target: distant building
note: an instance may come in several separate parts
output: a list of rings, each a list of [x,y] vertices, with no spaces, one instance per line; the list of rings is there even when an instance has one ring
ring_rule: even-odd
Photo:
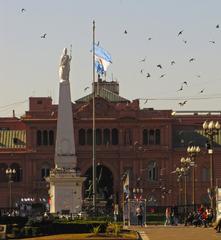
[[[181,112],[174,115],[171,110],[155,110],[151,108],[140,109],[139,100],[131,101],[119,95],[119,85],[116,81],[108,82],[100,80],[96,84],[96,155],[98,179],[98,197],[121,203],[122,197],[122,176],[128,169],[130,173],[130,190],[132,196],[132,188],[143,188],[142,197],[147,199],[147,205],[169,205],[184,204],[184,197],[183,188],[178,186],[176,174],[171,173],[180,165],[180,158],[187,155],[186,149],[190,145],[200,145],[201,151],[196,158],[196,203],[209,203],[207,189],[210,185],[210,162],[206,147],[207,138],[203,132],[202,125],[205,120],[221,121],[221,112]],[[50,170],[53,166],[56,134],[57,105],[52,104],[51,97],[29,97],[29,110],[19,118],[0,118],[0,207],[9,207],[9,196],[8,177],[4,171],[9,167],[16,169],[16,173],[13,177],[12,190],[12,206],[20,202],[22,198],[29,198],[36,202],[41,202],[43,198],[48,202],[48,187],[44,178],[48,176]],[[75,137],[78,165],[83,176],[87,177],[83,190],[83,196],[88,198],[92,163],[92,93],[77,100],[73,104],[73,118],[75,129]],[[214,151],[214,179],[219,182],[221,178],[221,133],[215,138]],[[192,175],[190,170],[187,180],[187,202],[191,205],[192,197]]]

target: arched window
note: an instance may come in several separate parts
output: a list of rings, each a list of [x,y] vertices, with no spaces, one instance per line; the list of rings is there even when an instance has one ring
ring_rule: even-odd
[[[50,174],[50,167],[49,163],[44,163],[41,167],[41,180],[45,180],[45,177],[48,177]]]
[[[118,129],[114,128],[113,130],[112,128],[112,145],[118,145]]]
[[[149,132],[149,144],[152,145],[156,142],[155,141],[154,130],[151,129]]]
[[[48,133],[45,129],[43,132],[43,145],[48,145]]]
[[[15,171],[15,174],[12,174],[12,180],[15,182],[21,182],[22,180],[22,174],[23,176],[22,171],[22,169],[18,163],[12,163],[10,166],[11,169],[15,169],[16,173]]]
[[[204,182],[208,182],[210,179],[210,173],[209,168],[203,167],[202,170],[201,174],[202,172],[202,181]]]
[[[42,145],[42,134],[40,130],[38,130],[37,133],[37,145],[40,145],[38,146]]]
[[[149,130],[145,129],[143,131],[143,145],[147,145],[148,143],[148,131]]]
[[[103,144],[108,145],[110,144],[110,129],[104,129],[103,134]]]
[[[147,170],[147,177],[148,181],[157,181],[158,175],[156,163],[155,161],[151,161],[148,163]]]
[[[54,132],[55,131],[51,130],[49,132],[49,145],[54,145]]]
[[[8,180],[6,173],[6,169],[9,167],[4,163],[0,163],[0,183],[5,182],[9,181]]]
[[[88,145],[92,145],[92,129],[88,129],[87,132],[87,143]]]
[[[84,129],[80,129],[78,133],[78,137],[79,145],[85,145],[86,141],[85,130]]]
[[[97,145],[101,145],[102,143],[102,134],[101,129],[96,129],[96,143]]]
[[[161,140],[160,129],[156,129],[155,132],[155,144],[160,145]]]

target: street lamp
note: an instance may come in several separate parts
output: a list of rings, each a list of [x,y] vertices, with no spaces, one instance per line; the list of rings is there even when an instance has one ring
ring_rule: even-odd
[[[9,191],[9,207],[11,210],[12,206],[12,191],[11,187],[12,181],[13,183],[12,177],[16,172],[16,170],[15,169],[7,168],[5,172],[6,172],[6,174],[8,177]]]
[[[199,146],[191,146],[190,148],[190,145],[187,149],[187,151],[189,155],[191,160],[190,164],[192,167],[192,204],[195,210],[195,164],[196,156],[200,151],[200,150]]]
[[[181,166],[180,170],[182,175],[184,175],[184,199],[185,215],[187,212],[187,174],[190,168],[191,159],[189,157],[185,158],[183,156],[180,160],[181,164]]]
[[[211,210],[212,208],[215,212],[214,197],[214,168],[213,151],[213,144],[214,138],[217,134],[218,135],[220,128],[220,124],[217,120],[216,124],[214,121],[210,121],[210,122],[205,121],[203,124],[203,128],[205,132],[209,139],[208,153],[210,156],[210,184],[211,202]]]
[[[142,200],[143,189],[141,188],[133,188],[133,193],[134,199],[136,199],[138,201]]]

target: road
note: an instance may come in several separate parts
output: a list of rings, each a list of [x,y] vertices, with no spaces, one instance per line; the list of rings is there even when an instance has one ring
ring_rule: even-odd
[[[129,228],[140,232],[143,240],[217,240],[221,240],[221,233],[216,233],[216,232],[212,227],[208,228],[199,227],[187,226],[188,227],[182,226],[155,226],[139,227],[135,227],[133,226]]]

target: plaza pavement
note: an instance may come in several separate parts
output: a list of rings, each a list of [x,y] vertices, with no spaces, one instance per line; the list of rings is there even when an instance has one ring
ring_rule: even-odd
[[[186,227],[182,225],[176,226],[166,226],[158,225],[160,226],[149,225],[151,226],[144,227],[132,226],[128,228],[139,232],[142,239],[145,240],[221,240],[221,233],[216,233],[216,232],[212,227],[206,228],[200,227],[186,226]]]

